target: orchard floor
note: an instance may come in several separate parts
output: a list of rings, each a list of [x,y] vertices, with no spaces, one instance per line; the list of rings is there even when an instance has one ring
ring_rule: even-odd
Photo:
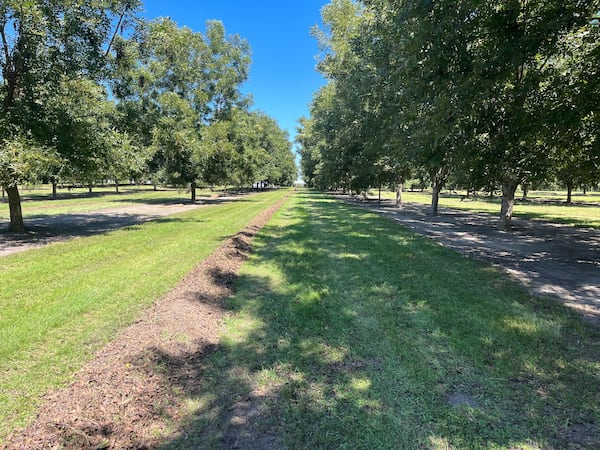
[[[366,201],[351,199],[352,203],[370,209],[390,218],[411,229],[463,254],[501,267],[535,294],[553,296],[581,313],[586,320],[600,325],[600,230],[579,228],[535,220],[513,219],[513,231],[503,232],[497,230],[497,217],[489,214],[440,208],[438,216],[431,216],[428,205],[408,203],[396,209],[391,201]],[[341,199],[350,200],[345,195]]]
[[[151,203],[105,209],[89,212],[43,216],[31,218],[25,218],[26,232],[22,233],[14,233],[0,232],[0,257],[57,242],[64,241],[77,237],[89,236],[106,232],[156,219],[207,205],[232,201],[240,196],[223,196],[215,198],[199,200],[195,203]],[[8,226],[8,221],[0,221],[0,230],[6,230]]]
[[[46,394],[34,420],[28,427],[10,436],[0,448],[13,449],[82,449],[127,448],[144,449],[157,448],[185,433],[190,406],[185,394],[199,390],[203,383],[203,373],[207,356],[218,349],[220,329],[225,313],[221,303],[231,295],[237,271],[249,254],[251,239],[284,202],[285,198],[260,214],[245,228],[222,245],[191,272],[170,292],[147,311],[136,323],[122,331],[116,339],[100,351],[93,359],[74,375],[73,380],[67,387]],[[258,436],[249,423],[237,423],[225,429],[223,435],[226,448],[271,448],[272,436]],[[228,406],[234,416],[242,406],[233,404]]]
[[[5,448],[155,448],[185,435],[188,406],[180,393],[197,391],[202,384],[207,355],[219,349],[219,333],[225,313],[220,304],[229,296],[237,271],[250,250],[250,239],[276,209],[277,205],[259,216],[252,224],[226,243],[188,275],[172,292],[158,302],[134,325],[126,329],[77,374],[69,386],[47,394],[34,422],[28,427],[10,437],[4,444]],[[357,205],[369,208],[464,254],[501,266],[536,293],[556,296],[582,313],[585,318],[600,325],[600,231],[517,219],[512,233],[496,232],[496,218],[490,215],[443,209],[439,217],[431,217],[425,205],[407,204],[399,209],[387,204],[353,201]],[[31,223],[30,233],[18,236],[23,245],[13,241],[15,235],[0,234],[0,252],[25,250],[27,245],[37,246],[52,242],[105,231],[200,206],[180,204],[176,205],[146,205],[67,216],[57,216]],[[223,427],[224,448],[277,448],[281,446],[275,437],[254,429],[252,418],[260,412],[260,405],[235,403],[223,407],[231,413]]]

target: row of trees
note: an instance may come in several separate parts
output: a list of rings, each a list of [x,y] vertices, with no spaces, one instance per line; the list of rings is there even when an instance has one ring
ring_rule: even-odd
[[[136,0],[89,1],[85,0],[6,0],[0,7],[1,114],[0,119],[0,184],[8,194],[12,231],[24,230],[18,184],[39,180],[93,183],[99,180],[151,179],[158,182],[190,186],[194,201],[196,183],[250,186],[257,180],[280,185],[290,185],[296,178],[296,167],[288,136],[274,120],[262,113],[250,110],[252,100],[239,90],[248,75],[251,60],[249,44],[238,36],[227,36],[221,21],[208,21],[205,34],[182,28],[167,18],[146,22],[139,17],[140,2]]]
[[[298,140],[301,150],[304,181],[321,188],[338,187],[356,191],[383,184],[396,185],[399,203],[403,184],[409,177],[426,176],[432,184],[432,212],[436,215],[439,190],[449,181],[464,188],[502,190],[500,229],[509,230],[516,187],[558,178],[569,189],[582,184],[592,185],[600,182],[600,119],[598,108],[600,74],[599,7],[597,0],[560,1],[556,0],[401,0],[392,2],[381,0],[334,0],[321,11],[326,28],[314,30],[324,52],[319,67],[329,83],[314,95],[310,117],[300,121]]]

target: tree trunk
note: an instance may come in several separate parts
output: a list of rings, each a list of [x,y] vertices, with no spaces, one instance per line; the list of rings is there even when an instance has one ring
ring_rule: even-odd
[[[93,191],[92,192],[93,186],[91,182],[88,185],[88,192],[91,194]]]
[[[403,183],[402,181],[399,181],[396,186],[396,198],[395,207],[400,207],[402,204]]]
[[[52,198],[55,199],[57,198],[57,183],[58,182],[54,181],[52,183]]]
[[[502,192],[501,211],[499,223],[498,228],[501,231],[510,231],[511,227],[511,223],[514,204],[514,200],[515,192],[518,184],[516,181],[511,180],[505,181],[502,185]]]
[[[190,184],[191,198],[191,202],[194,203],[196,202],[196,188],[197,186],[195,182],[193,182]]]
[[[378,203],[381,204],[381,195],[382,187],[380,182],[378,192]]]
[[[119,182],[116,178],[114,181],[115,181],[115,190],[116,194],[119,194]]]
[[[1,200],[3,204],[5,201],[5,196],[6,194],[4,186],[2,186],[1,189],[2,193],[1,191]]]
[[[432,193],[431,214],[434,216],[438,216],[439,196],[440,192],[442,188],[443,184],[438,178],[434,178],[433,180],[432,187]]]
[[[523,201],[527,200],[528,193],[529,189],[529,184],[523,184],[522,187],[523,192],[522,197],[522,199]]]
[[[21,206],[21,199],[19,193],[18,188],[15,184],[14,186],[5,187],[8,197],[9,206],[10,214],[10,219],[9,232],[21,232],[25,231],[23,218]]]
[[[573,187],[573,183],[570,181],[569,180],[566,184],[567,190],[567,203],[570,204],[572,203],[572,197]]]

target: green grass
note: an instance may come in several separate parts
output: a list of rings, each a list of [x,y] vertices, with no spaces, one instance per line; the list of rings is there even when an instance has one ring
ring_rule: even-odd
[[[163,189],[156,191],[147,186],[133,186],[129,187],[122,187],[120,193],[116,194],[113,188],[95,188],[92,194],[81,188],[74,189],[69,193],[61,192],[57,199],[52,199],[49,189],[23,190],[22,195],[22,210],[25,218],[40,217],[50,215],[88,212],[111,208],[130,206],[141,203],[154,203],[189,202],[191,195],[184,190],[170,189]],[[0,204],[0,219],[9,220],[9,215],[8,203]],[[197,190],[199,200],[202,196],[209,196],[213,194],[208,190]]]
[[[320,195],[303,193],[295,196],[257,236],[255,253],[243,268],[237,284],[237,295],[228,303],[232,313],[219,350],[211,353],[202,369],[203,386],[198,390],[184,392],[190,405],[189,426],[181,438],[165,444],[165,448],[219,448],[227,434],[232,407],[237,402],[264,404],[254,426],[258,438],[275,434],[285,448],[417,449],[424,448],[488,449],[593,447],[600,443],[600,332],[554,301],[534,297],[507,279],[503,272],[450,251],[379,216]]]
[[[560,203],[559,193],[538,193],[534,192],[528,197],[539,201],[521,202],[517,201],[514,208],[514,216],[526,219],[535,219],[584,227],[600,228],[600,195],[593,193],[583,196],[574,197],[573,202],[586,202],[586,205],[574,203],[572,204]],[[500,209],[500,199],[496,197],[492,199],[480,196],[475,200],[467,200],[461,201],[461,195],[441,194],[439,203],[441,207],[482,212],[499,215]],[[424,204],[431,204],[431,194],[426,192],[403,192],[403,201]],[[382,198],[395,198],[395,193],[383,192]],[[554,203],[538,202],[541,200],[548,200]]]
[[[119,330],[135,320],[142,310],[170,289],[197,264],[208,255],[227,237],[237,232],[259,213],[285,195],[286,191],[275,191],[246,197],[233,203],[207,207],[102,235],[78,239],[18,254],[0,258],[0,399],[0,438],[31,419],[40,395],[49,389],[65,383],[73,373]]]

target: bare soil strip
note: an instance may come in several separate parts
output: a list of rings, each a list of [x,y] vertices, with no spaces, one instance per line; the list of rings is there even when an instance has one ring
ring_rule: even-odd
[[[184,394],[196,391],[203,382],[202,376],[206,355],[214,350],[219,340],[219,332],[225,313],[221,306],[223,301],[231,295],[237,272],[249,255],[251,239],[284,202],[285,198],[255,218],[251,224],[226,242],[182,280],[174,289],[147,311],[139,321],[126,329],[78,372],[68,386],[46,395],[33,423],[25,429],[11,436],[5,444],[5,449],[95,449],[154,448],[184,433],[186,408]],[[229,443],[237,441],[232,435],[224,437]]]
[[[571,226],[540,221],[514,218],[512,232],[501,232],[496,229],[497,217],[488,214],[442,208],[439,216],[431,216],[427,205],[408,203],[399,208],[392,207],[392,202],[377,203],[352,200],[352,203],[375,211],[394,220],[407,227],[465,255],[491,263],[502,268],[534,294],[553,296],[581,314],[584,319],[600,325],[600,230],[579,228]],[[348,201],[348,196],[338,198]]]

